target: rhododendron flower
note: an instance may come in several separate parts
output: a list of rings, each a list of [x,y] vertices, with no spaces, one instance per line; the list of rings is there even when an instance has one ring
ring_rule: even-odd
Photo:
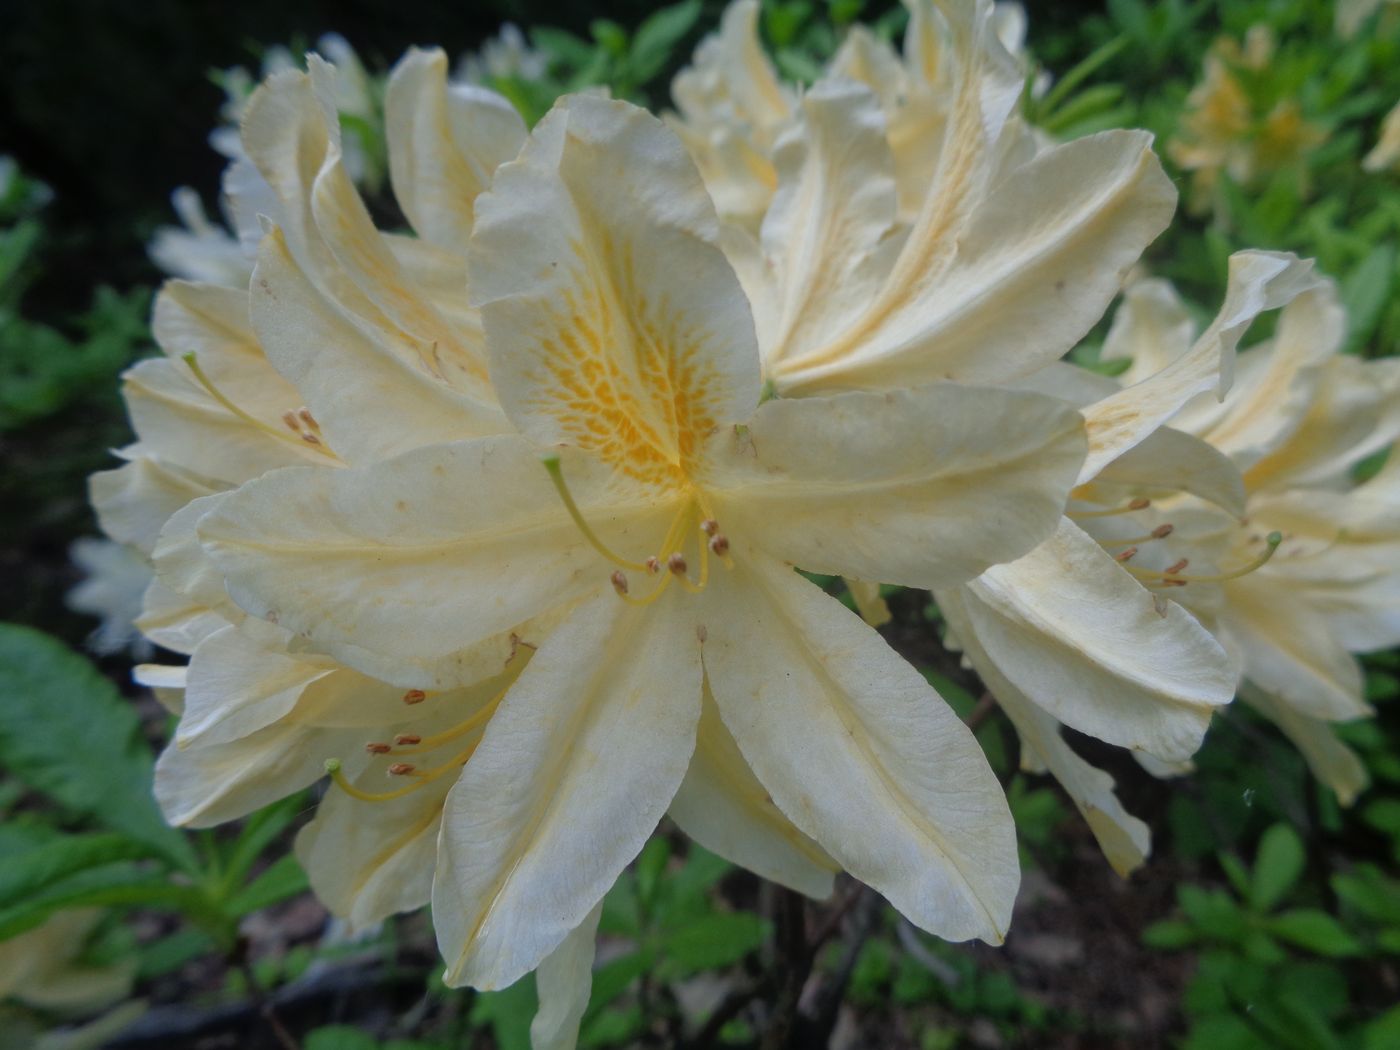
[[[240,607],[295,634],[301,646],[437,699],[480,681],[474,654],[507,648],[522,623],[552,622],[518,679],[497,695],[481,741],[443,766],[396,763],[409,784],[449,780],[433,914],[451,981],[495,988],[527,972],[582,924],[665,811],[739,815],[743,829],[776,803],[767,827],[787,834],[738,836],[728,845],[755,869],[826,870],[826,855],[883,893],[916,923],[945,937],[1001,939],[1017,882],[1013,836],[1001,791],[972,737],[921,678],[858,618],[795,574],[790,566],[923,586],[952,585],[1031,548],[1051,531],[1083,456],[1081,421],[1066,405],[1034,393],[956,387],[760,403],[759,357],[747,300],[721,249],[712,203],[679,140],[628,104],[577,97],[558,106],[475,205],[468,286],[483,319],[492,385],[516,433],[429,445],[368,466],[276,470],[221,499],[196,526]],[[275,234],[267,239],[253,286],[255,320],[286,344],[310,306]],[[360,282],[359,290],[397,317],[429,320],[403,284]],[[334,215],[334,182],[317,180],[317,218]],[[464,734],[476,709],[448,700]],[[373,421],[373,406],[352,405],[355,420]],[[337,405],[316,412],[330,435]]]
[[[1400,171],[1400,102],[1386,114],[1382,122],[1378,141],[1362,162],[1363,169],[1370,172],[1379,172],[1389,170]]]

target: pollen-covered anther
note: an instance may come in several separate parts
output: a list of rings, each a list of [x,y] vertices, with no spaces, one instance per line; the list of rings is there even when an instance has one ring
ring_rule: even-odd
[[[426,691],[418,689],[410,689],[403,694],[402,701],[408,705],[414,705],[423,702],[427,697]]]
[[[645,561],[646,572],[654,575],[660,572],[660,564],[659,559],[655,556],[648,556]]]
[[[1139,497],[1129,502],[1128,509],[1135,511],[1145,509],[1151,505],[1151,499]]]
[[[723,558],[729,551],[729,542],[726,536],[721,533],[717,533],[712,536],[708,542],[709,550],[717,556]]]
[[[679,552],[673,552],[667,559],[667,567],[672,574],[679,577],[685,575],[687,571],[687,563],[683,555]]]
[[[1121,562],[1127,562],[1138,553],[1139,548],[1134,545],[1118,553],[1114,556],[1116,561]]]
[[[296,415],[304,424],[312,430],[317,432],[321,431],[319,425],[308,407],[303,406],[297,410]]]
[[[1161,539],[1171,535],[1174,530],[1174,524],[1166,523],[1154,529],[1151,534],[1152,538],[1157,539]]]
[[[394,763],[387,768],[387,774],[393,776],[405,776],[413,774],[416,770],[416,766],[410,763]]]
[[[626,575],[620,570],[615,570],[610,577],[611,582],[614,589],[619,595],[627,595],[629,591],[629,585]]]
[[[1189,558],[1181,558],[1176,562],[1169,566],[1164,570],[1164,574],[1169,576],[1183,572],[1189,565]]]
[[[713,537],[718,534],[719,527],[718,522],[714,519],[705,519],[700,524],[700,529],[707,536]]]
[[[416,734],[400,734],[395,737],[394,742],[396,746],[410,746],[420,744],[422,737]]]
[[[301,435],[302,440],[311,445],[320,446],[322,443],[319,437],[314,434],[307,432],[302,432]]]
[[[289,410],[282,414],[281,418],[288,428],[295,433],[300,434],[302,429],[296,414],[293,411]]]
[[[370,742],[365,745],[365,749],[367,753],[375,755],[385,754],[389,753],[392,749],[391,745],[381,742]]]

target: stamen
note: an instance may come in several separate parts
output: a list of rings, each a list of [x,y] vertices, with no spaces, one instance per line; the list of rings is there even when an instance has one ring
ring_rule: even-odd
[[[415,745],[421,743],[421,736],[414,734],[400,734],[395,737],[394,743],[398,746]]]
[[[729,542],[727,538],[724,534],[715,534],[710,539],[707,545],[710,551],[719,557],[723,558],[728,554],[729,548]]]
[[[315,431],[320,432],[319,424],[307,407],[303,406],[297,410],[297,416],[310,428]]]
[[[410,689],[404,693],[401,701],[407,705],[415,705],[424,701],[427,697],[427,693],[419,689]]]
[[[1151,505],[1151,500],[1146,498],[1136,498],[1124,506],[1110,509],[1091,511],[1066,511],[1066,516],[1075,519],[1096,518],[1114,516],[1137,511],[1145,509]]]
[[[621,570],[615,570],[611,575],[610,579],[615,590],[619,595],[627,595],[629,590],[629,586],[627,578]]]
[[[1135,545],[1165,538],[1171,535],[1174,530],[1174,526],[1170,524],[1163,524],[1146,535],[1124,539],[1100,541],[1104,547],[1113,547],[1125,545]]]
[[[1184,571],[1189,566],[1189,558],[1183,557],[1176,562],[1169,566],[1163,571],[1168,575],[1176,575]]]
[[[1114,556],[1116,561],[1123,563],[1127,562],[1137,554],[1139,549],[1137,546],[1132,546],[1120,552]]]
[[[506,687],[480,709],[459,724],[443,732],[425,737],[414,735],[404,737],[403,741],[406,746],[395,749],[393,753],[398,756],[420,754],[434,749],[442,744],[468,734],[488,720],[510,687]]]
[[[686,574],[687,570],[687,564],[683,555],[679,552],[675,552],[670,554],[667,560],[667,566],[670,572],[678,576],[682,576]]]
[[[201,387],[220,405],[242,421],[268,434],[281,441],[290,442],[294,440],[273,426],[254,417],[236,405],[219,390],[198,363],[195,352],[187,352],[182,358]],[[317,438],[309,442],[325,455],[333,455],[330,451],[324,448]],[[287,424],[298,432],[303,439],[308,438],[293,421]],[[283,421],[288,422],[289,412],[282,416]]]
[[[623,568],[639,571],[645,571],[648,565],[625,559],[611,551],[596,534],[586,521],[571,494],[564,480],[559,457],[555,454],[542,457],[541,461],[548,472],[570,516],[585,538],[595,550],[607,560]]]
[[[379,742],[372,742],[365,745],[366,752],[370,754],[387,754],[393,750],[390,744]]]
[[[300,434],[302,429],[295,413],[289,410],[282,414],[281,418],[288,428],[295,433]]]
[[[707,537],[714,537],[718,532],[719,524],[714,518],[708,518],[700,522],[700,529]]]
[[[658,574],[660,570],[660,563],[658,557],[649,555],[644,564],[647,572],[652,575]]]
[[[1247,575],[1261,568],[1272,558],[1282,541],[1282,534],[1276,531],[1269,534],[1266,540],[1267,546],[1265,551],[1258,557],[1245,565],[1233,570],[1212,574],[1187,576],[1180,573],[1188,563],[1187,559],[1182,559],[1164,571],[1159,572],[1128,566],[1128,570],[1140,579],[1158,581],[1165,586],[1183,586],[1188,583],[1223,582]]]
[[[387,768],[386,773],[391,776],[405,776],[415,774],[416,768],[412,763],[394,763]]]

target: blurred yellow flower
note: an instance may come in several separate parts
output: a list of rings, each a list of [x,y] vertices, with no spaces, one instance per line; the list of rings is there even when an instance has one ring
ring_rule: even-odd
[[[1400,172],[1400,102],[1389,111],[1382,121],[1379,138],[1376,144],[1363,160],[1362,165],[1363,169],[1370,172],[1377,172],[1389,170]]]

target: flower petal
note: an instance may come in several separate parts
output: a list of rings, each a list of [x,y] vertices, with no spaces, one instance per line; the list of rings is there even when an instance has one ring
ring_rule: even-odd
[[[1221,645],[1182,607],[1171,602],[1159,613],[1152,595],[1097,543],[1068,519],[1062,519],[1055,536],[1018,561],[994,567],[952,595],[940,591],[938,601],[953,597],[962,610],[964,622],[999,673],[1030,700],[1067,725],[1103,740],[1171,760],[1186,759],[1198,749],[1215,708],[1233,700],[1236,682],[1235,670]],[[967,631],[959,629],[958,640],[968,644]]]
[[[718,225],[698,174],[674,134],[640,108],[594,97],[576,96],[561,104],[540,124],[519,160],[500,167],[491,192],[478,201],[471,260],[472,291],[486,321],[492,373],[503,407],[521,431],[543,445],[565,444],[591,451],[623,473],[644,480],[664,480],[691,463],[703,438],[716,426],[746,419],[758,401],[760,380],[753,324],[743,291],[717,243]]]
[[[149,557],[153,552],[161,530],[170,516],[195,499],[218,491],[213,484],[186,471],[145,456],[141,456],[118,468],[93,474],[89,479],[89,496],[104,533],[117,541],[134,547]]]
[[[1187,433],[1163,426],[1104,466],[1092,480],[1093,485],[1125,485],[1137,492],[1161,491],[1190,493],[1207,500],[1239,517],[1244,517],[1246,500],[1244,479],[1232,460],[1213,446]]]
[[[580,607],[540,648],[492,718],[482,742],[448,798],[432,901],[439,945],[447,964],[446,983],[486,989],[504,987],[535,967],[579,925],[642,846],[676,793],[693,750],[700,709],[701,673],[696,623],[674,591],[646,611],[625,604],[609,591]]]
[[[913,923],[950,941],[978,937],[997,944],[1004,937],[1019,879],[1013,828],[1002,790],[972,735],[917,672],[860,619],[787,568],[763,556],[740,553],[734,571],[712,582],[706,603],[704,660],[717,706],[750,766],[788,818],[855,876],[882,893]]]
[[[311,645],[373,675],[399,682],[430,664],[449,677],[434,687],[453,685],[451,656],[547,611],[607,586],[609,564],[590,548],[566,512],[535,451],[518,437],[497,437],[419,449],[382,464],[336,471],[306,468],[279,471],[241,487],[199,523],[199,536],[227,577],[228,593],[245,609],[303,636]],[[591,524],[617,546],[642,549],[665,531],[664,511],[644,503],[624,503],[610,486],[610,473],[577,456],[565,461],[571,489]]]
[[[1313,776],[1331,789],[1342,806],[1350,806],[1369,783],[1369,773],[1360,756],[1340,740],[1328,722],[1302,714],[1264,691],[1247,683],[1241,690],[1240,699],[1279,727],[1304,757]]]
[[[602,909],[601,900],[577,928],[570,933],[561,944],[540,963],[535,977],[540,1007],[530,1027],[531,1050],[575,1050],[582,1018],[587,1008],[592,988],[592,969],[596,952],[596,935]]]
[[[701,714],[695,752],[669,813],[683,832],[707,849],[767,879],[819,900],[830,896],[837,866],[817,844],[791,824],[757,779],[722,721],[707,687]]]
[[[839,394],[832,397],[770,400],[761,406],[748,426],[720,437],[727,444],[717,455],[711,483],[720,520],[731,538],[741,534],[777,557],[811,571],[921,587],[946,586],[969,579],[993,564],[1021,556],[1054,531],[1083,451],[1081,419],[1069,405],[1038,394],[942,384],[917,391]]]
[[[515,157],[526,137],[525,123],[509,101],[497,93],[469,84],[448,85],[446,57],[442,50],[410,48],[390,73],[384,101],[390,172],[397,201],[418,235],[431,243],[465,254],[472,227],[474,199],[488,187],[495,167]]]

